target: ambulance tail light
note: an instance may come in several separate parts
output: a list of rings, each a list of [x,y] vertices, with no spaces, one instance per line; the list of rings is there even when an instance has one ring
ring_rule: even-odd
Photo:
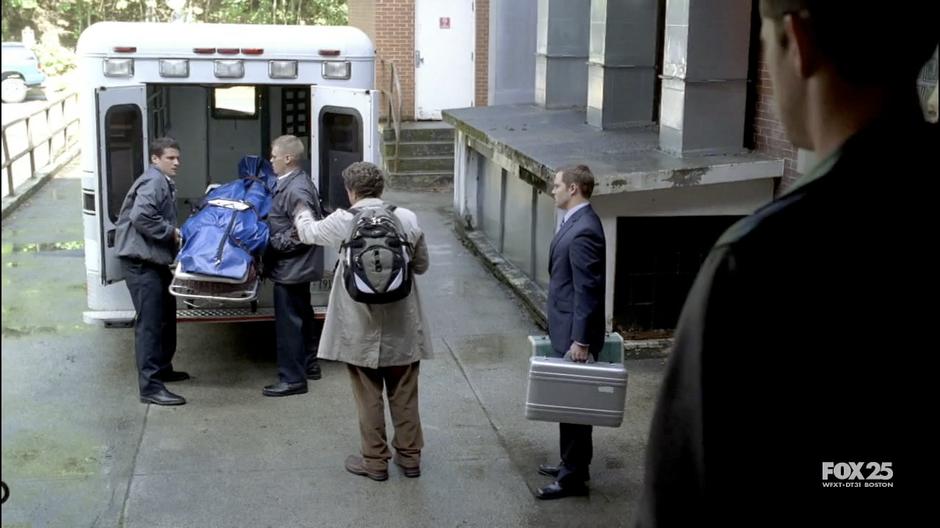
[[[335,62],[331,61],[322,63],[322,77],[326,79],[332,79],[345,80],[350,78],[351,74],[351,64],[349,61],[341,62]]]
[[[160,74],[162,77],[175,78],[184,78],[189,76],[189,61],[186,59],[161,59],[159,63]]]
[[[297,61],[291,60],[275,60],[273,61],[269,61],[269,77],[276,79],[294,79],[298,77],[298,68]]]
[[[214,73],[217,78],[242,78],[244,75],[244,64],[242,60],[216,60],[214,63]]]
[[[106,77],[132,77],[134,74],[134,59],[105,59],[103,67],[103,72]]]

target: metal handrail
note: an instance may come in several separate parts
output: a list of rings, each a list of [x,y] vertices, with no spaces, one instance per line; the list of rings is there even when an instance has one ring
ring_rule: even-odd
[[[71,92],[49,103],[44,107],[27,116],[16,119],[2,125],[2,143],[4,155],[2,170],[6,173],[7,187],[7,193],[4,197],[13,196],[15,192],[13,177],[13,164],[25,156],[29,155],[30,163],[30,178],[35,177],[39,167],[36,167],[35,150],[44,144],[47,146],[49,160],[47,164],[53,164],[63,152],[68,152],[71,147],[78,142],[77,125],[75,129],[75,133],[69,134],[69,129],[80,121],[79,115],[76,111],[74,117],[55,129],[48,132],[45,138],[35,141],[30,131],[30,123],[33,118],[44,113],[46,126],[49,127],[49,111],[58,105],[63,120],[67,120],[66,103],[73,98],[76,109],[78,102],[78,92]],[[25,121],[26,123],[26,130],[28,141],[27,147],[23,150],[14,154],[10,152],[7,136],[8,129]],[[53,152],[53,141],[61,132],[62,136],[62,146]]]
[[[401,132],[401,115],[402,103],[400,79],[394,61],[380,57],[379,60],[383,70],[387,73],[388,85],[388,89],[380,89],[388,105],[388,111],[387,116],[392,122],[392,127],[394,131],[394,170],[391,172],[397,172],[399,164],[399,148]],[[386,169],[388,165],[386,161]]]

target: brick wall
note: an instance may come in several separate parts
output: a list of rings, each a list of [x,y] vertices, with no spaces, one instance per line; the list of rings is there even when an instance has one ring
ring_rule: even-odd
[[[415,98],[414,53],[415,43],[414,26],[415,0],[348,0],[350,24],[363,30],[372,38],[379,58],[394,61],[399,77],[402,94],[402,120],[414,120]],[[475,95],[476,106],[486,106],[488,99],[489,12],[489,0],[476,0],[475,9],[476,38],[475,47]],[[377,87],[387,91],[389,82],[386,70],[377,60],[376,69],[376,77]],[[382,105],[382,116],[386,111],[386,104]]]
[[[785,160],[785,170],[784,175],[777,189],[778,193],[790,186],[801,175],[796,171],[797,157],[796,150],[787,138],[782,123],[777,117],[774,99],[773,88],[765,62],[761,57],[758,65],[756,106],[754,114],[754,144],[757,151]]]
[[[394,62],[400,79],[402,94],[402,120],[413,120],[415,104],[414,97],[414,48],[415,44],[414,35],[414,0],[374,0],[375,40],[376,49],[380,57]],[[376,68],[377,86],[385,90],[389,82],[383,67],[377,63]]]
[[[488,77],[489,37],[489,10],[490,0],[476,0],[475,5],[475,23],[476,27],[475,60],[475,106],[488,106]]]
[[[347,0],[348,14],[348,23],[349,25],[360,29],[366,33],[375,45],[375,0]]]

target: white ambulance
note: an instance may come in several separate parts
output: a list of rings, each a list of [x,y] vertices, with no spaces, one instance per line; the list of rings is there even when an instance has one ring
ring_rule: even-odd
[[[327,207],[348,207],[340,173],[356,160],[381,164],[378,131],[379,94],[375,87],[375,50],[365,33],[350,27],[105,22],[92,25],[83,32],[78,43],[82,138],[82,196],[88,307],[83,320],[109,326],[131,325],[134,312],[115,247],[115,225],[126,191],[149,164],[148,140],[167,135],[180,142],[182,163],[176,179],[179,223],[185,222],[210,186],[237,179],[237,164],[244,155],[270,156],[270,141],[283,134],[295,134],[307,145],[311,175]],[[250,302],[224,302],[207,295],[206,299],[178,300],[178,320],[215,322],[273,320],[273,299],[270,283]],[[312,284],[314,310],[322,317],[331,280]],[[332,270],[335,252],[327,252],[324,270]]]

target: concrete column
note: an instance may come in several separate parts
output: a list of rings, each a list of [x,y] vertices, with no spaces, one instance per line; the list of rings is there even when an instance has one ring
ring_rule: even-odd
[[[627,126],[633,124],[649,124],[653,119],[656,78],[657,33],[659,9],[659,0],[591,0],[589,64],[588,70],[587,123],[605,129]]]
[[[660,147],[663,151],[680,156],[688,154],[720,154],[742,151],[743,145],[751,4],[751,0],[711,0],[707,2],[693,2],[689,0],[668,0],[666,10],[665,42],[660,121]]]
[[[531,103],[535,101],[534,88],[537,16],[538,0],[490,0],[489,23],[489,70],[488,81],[489,105]]]
[[[535,96],[537,104],[547,108],[584,107],[587,94],[587,63],[589,43],[590,0],[538,0],[535,81]]]

